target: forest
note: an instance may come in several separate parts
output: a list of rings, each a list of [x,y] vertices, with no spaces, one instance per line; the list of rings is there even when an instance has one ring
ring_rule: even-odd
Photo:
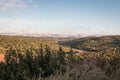
[[[59,41],[59,43],[60,45],[69,46],[73,48],[87,50],[88,51],[99,52],[103,52],[113,49],[116,51],[120,51],[119,48],[120,50],[120,36],[118,35],[114,36],[109,36],[95,37],[90,37],[80,38],[72,40],[64,41]]]
[[[76,39],[72,38],[45,38],[32,37],[14,36],[5,36],[1,35],[0,38],[0,54],[4,55],[4,61],[0,61],[0,80],[119,80],[120,78],[120,36],[113,36],[93,37],[88,37]],[[83,53],[83,54],[76,52],[75,49],[88,51],[87,53]]]

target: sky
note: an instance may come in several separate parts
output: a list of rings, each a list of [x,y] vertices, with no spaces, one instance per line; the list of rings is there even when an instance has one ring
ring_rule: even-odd
[[[43,33],[50,34],[48,33],[59,34],[101,34],[99,35],[107,34],[114,35],[112,34],[119,35],[120,35],[120,0],[0,0],[0,33],[14,32],[17,33]]]

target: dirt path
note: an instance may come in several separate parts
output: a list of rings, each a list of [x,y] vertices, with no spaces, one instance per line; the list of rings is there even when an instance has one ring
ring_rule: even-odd
[[[94,53],[94,52],[87,51],[78,49],[73,49],[73,51],[74,51],[76,56],[80,56],[85,54]]]
[[[0,62],[4,62],[4,54],[0,54]]]
[[[92,52],[88,51],[78,49],[74,49],[72,50],[76,53],[90,53]]]

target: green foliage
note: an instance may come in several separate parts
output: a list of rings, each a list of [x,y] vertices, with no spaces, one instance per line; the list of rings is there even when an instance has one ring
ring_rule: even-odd
[[[52,50],[47,44],[45,48],[41,47],[43,46],[41,44],[39,48],[34,54],[34,52],[32,48],[28,49],[23,53],[18,49],[10,48],[11,49],[7,51],[5,55],[5,62],[3,63],[1,63],[0,68],[4,67],[3,70],[1,68],[0,74],[1,72],[0,76],[3,76],[0,79],[1,80],[5,80],[7,77],[7,80],[32,80],[36,79],[40,77],[47,77],[51,75],[52,74],[54,74],[59,71],[59,73],[63,73],[64,70],[65,72],[65,63],[66,65],[65,58],[65,53],[61,47],[60,47],[58,51],[54,50]],[[56,54],[56,56],[51,56],[54,54]]]
[[[119,36],[113,37],[113,41],[111,43],[111,38],[107,37],[107,39],[102,37],[101,40],[98,39],[99,42],[100,41],[103,40],[106,45],[102,48],[100,52],[98,47],[95,48],[98,49],[98,53],[94,53],[82,54],[81,57],[76,56],[76,54],[72,48],[71,48],[68,52],[64,51],[64,48],[60,46],[59,47],[57,46],[58,49],[54,49],[53,46],[54,44],[48,42],[48,46],[46,43],[47,43],[45,40],[45,42],[38,38],[20,37],[21,38],[15,37],[9,37],[5,39],[5,37],[4,35],[3,38],[1,38],[3,41],[1,41],[3,48],[5,48],[5,62],[0,62],[0,80],[119,80],[120,78],[120,54],[117,54],[120,52],[119,49],[119,45],[118,40],[119,42]],[[108,39],[109,41],[111,46],[109,46],[107,45],[108,43]],[[112,44],[113,42],[116,43],[117,41],[117,44]],[[98,42],[97,43],[94,44],[98,46]],[[5,44],[4,40],[3,40],[4,38],[6,42]],[[100,42],[99,45],[101,44],[103,42]],[[107,47],[108,46],[108,48],[104,48],[105,46]],[[97,39],[96,37],[95,41]],[[9,47],[8,45],[9,42]],[[7,41],[8,39],[8,43]]]
[[[100,53],[100,55],[91,54],[87,54],[82,57],[84,58],[78,58],[77,60],[75,55],[74,57],[74,53],[72,49],[67,53],[68,56],[65,55],[67,54],[63,51],[62,47],[59,47],[59,50],[53,50],[48,46],[46,44],[46,47],[44,49],[41,44],[39,48],[36,51],[35,53],[32,48],[31,48],[23,53],[18,49],[9,48],[11,49],[7,51],[5,55],[5,62],[0,62],[0,80],[37,80],[41,79],[50,80],[55,80],[55,79],[59,80],[63,79],[61,80],[117,80],[119,79],[120,69],[120,55],[116,54],[110,58],[106,58],[105,54]]]
[[[51,48],[56,50],[59,49],[59,46],[57,45],[55,40],[57,39],[55,38],[56,39],[52,38],[49,38],[45,37],[47,38],[39,37],[41,38],[37,37],[30,37],[16,36],[6,36],[0,35],[0,54],[3,53],[3,54],[7,52],[5,51],[8,50],[11,48],[18,49],[22,52],[26,51],[26,49],[30,49],[32,46],[33,50],[34,50],[38,49],[41,43],[42,45],[42,47],[44,48],[47,46],[45,45],[51,46]],[[64,50],[66,50],[68,49],[64,47]]]

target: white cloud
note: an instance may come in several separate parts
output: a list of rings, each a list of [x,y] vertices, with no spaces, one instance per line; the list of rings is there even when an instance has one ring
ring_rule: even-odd
[[[24,8],[28,7],[28,3],[32,2],[32,0],[0,0],[0,10],[6,10],[13,9]]]

